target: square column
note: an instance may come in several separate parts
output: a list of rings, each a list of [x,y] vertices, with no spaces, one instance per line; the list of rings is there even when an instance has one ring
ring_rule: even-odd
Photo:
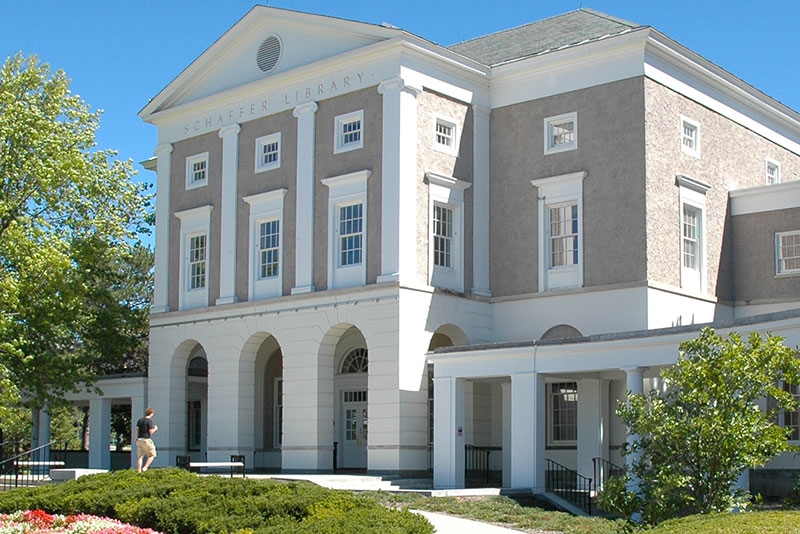
[[[161,313],[169,311],[168,300],[169,259],[169,231],[171,215],[170,210],[170,185],[171,153],[173,149],[172,144],[160,144],[155,148],[157,177],[156,186],[156,198],[155,259],[153,305],[152,304],[150,314]]]
[[[232,124],[219,130],[218,136],[223,140],[222,154],[221,209],[220,268],[220,295],[216,302],[217,305],[229,304],[237,301],[235,284],[236,276],[236,248],[237,208],[238,199],[237,190],[238,162],[238,135],[242,128],[237,124]]]
[[[593,458],[599,457],[608,460],[608,400],[609,384],[607,380],[589,379],[583,379],[578,382],[578,420],[577,469],[578,473],[585,477],[594,478],[593,469]]]
[[[89,432],[90,436],[89,455],[89,468],[94,469],[110,469],[110,441],[111,419],[111,399],[101,398],[90,399],[89,417],[90,415]]]
[[[544,491],[545,485],[545,391],[544,378],[535,372],[511,375],[511,488],[530,488],[536,493]]]
[[[246,465],[253,465],[254,441],[253,443],[255,380],[252,368],[245,359],[241,358],[238,350],[229,348],[215,350],[209,353],[208,394],[207,455],[208,461],[228,461],[233,453],[247,456]]]
[[[295,285],[291,290],[291,294],[311,293],[315,290],[313,283],[314,251],[314,183],[315,155],[315,114],[318,108],[316,102],[309,102],[296,107],[293,112],[293,116],[298,120],[297,129],[296,201],[296,242]]]
[[[434,378],[434,489],[441,489],[463,488],[465,483],[465,415],[465,379],[448,377],[446,378]]]

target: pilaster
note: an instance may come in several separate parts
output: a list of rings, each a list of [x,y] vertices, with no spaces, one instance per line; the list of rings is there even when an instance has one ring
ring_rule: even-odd
[[[172,144],[159,144],[155,150],[157,176],[156,180],[155,253],[154,286],[153,304],[150,311],[151,314],[169,312],[168,297],[169,263],[170,203],[170,191],[171,153],[173,149]]]
[[[472,294],[482,296],[491,296],[489,272],[489,255],[478,251],[489,251],[490,199],[490,110],[481,106],[473,105],[474,126],[473,131],[473,242],[472,250],[473,280]]]
[[[220,296],[216,301],[216,305],[230,304],[237,301],[235,284],[236,276],[236,242],[237,202],[238,198],[237,189],[238,161],[238,135],[241,129],[237,123],[220,128],[218,136],[223,140],[222,156],[221,207],[220,268]]]
[[[309,102],[298,106],[293,110],[293,115],[297,120],[297,142],[296,189],[297,193],[296,212],[296,262],[295,285],[291,290],[291,295],[314,292],[313,276],[314,260],[314,180],[315,158],[315,114],[319,106],[314,102]]]

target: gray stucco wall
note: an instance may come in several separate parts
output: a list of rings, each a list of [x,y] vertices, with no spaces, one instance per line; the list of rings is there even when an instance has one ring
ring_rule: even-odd
[[[706,194],[706,239],[707,293],[723,301],[730,301],[733,295],[732,250],[728,212],[728,191],[735,189],[765,184],[765,156],[781,162],[784,181],[800,178],[800,159],[795,155],[711,110],[647,78],[645,85],[646,104],[647,188],[647,279],[680,288],[680,214],[679,189],[675,181],[678,174],[689,176],[712,186]],[[681,114],[700,124],[700,159],[681,152]]]
[[[796,208],[741,215],[732,217],[732,235],[734,239],[733,253],[734,289],[734,299],[739,304],[762,304],[780,302],[787,300],[796,300],[796,296],[800,294],[800,275],[776,275],[775,236],[776,232],[795,231],[800,230],[800,208]]]
[[[490,242],[492,293],[496,297],[538,292],[538,189],[531,185],[531,180],[582,171],[587,173],[583,186],[584,287],[644,280],[646,275],[644,185],[645,168],[644,103],[643,78],[634,78],[495,109],[491,113],[491,217]],[[544,155],[544,118],[577,111],[578,146],[576,150]]]
[[[219,244],[220,228],[221,171],[222,167],[222,142],[216,131],[180,142],[174,144],[171,156],[170,187],[170,233],[168,302],[171,310],[177,310],[179,301],[180,250],[181,221],[173,215],[177,212],[210,204],[214,206],[211,215],[211,224],[209,240],[209,267],[208,274],[209,302],[214,303],[219,295],[219,274],[220,248]],[[186,190],[186,157],[209,151],[208,170],[207,186]]]
[[[428,283],[428,271],[430,264],[429,251],[430,224],[429,215],[429,186],[425,182],[425,173],[431,172],[455,178],[469,183],[473,183],[473,162],[474,128],[473,113],[470,105],[427,90],[417,96],[418,127],[417,178],[416,183],[417,195],[417,274],[421,283]],[[464,213],[462,235],[464,250],[464,288],[467,293],[472,285],[472,271],[473,237],[472,220],[473,191],[471,186],[464,193]],[[455,121],[458,140],[458,153],[454,155],[434,149],[434,137],[437,116]]]
[[[373,171],[367,182],[367,212],[366,227],[367,255],[366,259],[367,283],[375,283],[381,268],[381,170],[382,144],[382,97],[377,91],[377,87],[371,87],[336,98],[319,102],[319,108],[316,114],[315,180],[314,209],[315,213],[314,244],[314,283],[316,290],[328,289],[328,208],[329,190],[320,180],[366,169]],[[336,116],[356,111],[364,109],[363,136],[364,148],[334,155],[334,122]]]
[[[283,188],[288,190],[284,198],[282,257],[283,295],[289,295],[295,281],[296,243],[296,214],[297,120],[289,110],[278,114],[242,124],[239,137],[237,225],[237,254],[236,293],[239,301],[248,301],[249,283],[249,227],[250,205],[241,199],[247,196]],[[279,169],[255,173],[255,139],[259,137],[281,132],[280,157],[281,163]]]

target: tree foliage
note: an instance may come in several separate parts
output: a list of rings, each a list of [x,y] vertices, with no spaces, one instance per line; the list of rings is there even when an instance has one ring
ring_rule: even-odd
[[[607,486],[601,497],[601,506],[628,517],[633,513],[640,513],[644,522],[655,523],[671,517],[725,510],[746,506],[746,493],[735,485],[744,469],[761,466],[782,452],[792,450],[787,438],[790,431],[777,425],[777,410],[797,410],[795,400],[782,384],[800,384],[800,364],[795,350],[785,346],[781,337],[752,333],[746,342],[735,332],[725,338],[705,327],[697,338],[682,343],[677,364],[660,372],[666,388],[642,394],[628,394],[627,403],[620,402],[617,412],[633,439],[622,450],[632,461],[628,482],[618,481]],[[638,487],[631,487],[630,480],[638,481]],[[763,409],[758,404],[769,405],[773,409]]]
[[[83,382],[91,383],[106,363],[98,364],[104,357],[118,365],[119,353],[141,323],[143,301],[115,301],[125,283],[132,280],[127,261],[146,254],[147,249],[136,242],[140,232],[147,230],[147,200],[142,186],[134,183],[132,162],[115,160],[115,151],[96,149],[95,137],[100,115],[69,90],[69,81],[63,71],[53,72],[35,57],[19,54],[7,59],[0,69],[0,386],[0,398],[13,400],[20,389],[27,400],[38,406]]]

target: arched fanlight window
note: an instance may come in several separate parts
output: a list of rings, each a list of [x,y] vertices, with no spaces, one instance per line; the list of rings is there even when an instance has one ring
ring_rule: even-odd
[[[208,364],[206,359],[198,356],[193,358],[189,363],[188,370],[188,376],[207,377],[208,375]]]
[[[368,353],[366,348],[356,348],[349,352],[342,361],[341,370],[341,374],[350,374],[367,373],[368,369]]]

